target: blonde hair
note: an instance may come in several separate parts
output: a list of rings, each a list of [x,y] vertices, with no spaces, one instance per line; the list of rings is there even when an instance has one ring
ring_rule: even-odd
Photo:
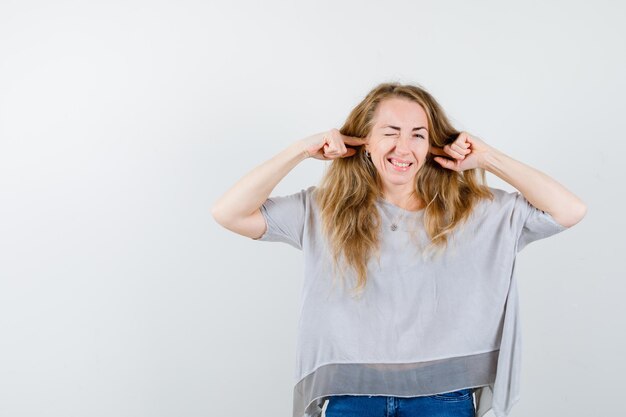
[[[356,147],[356,154],[350,157],[333,159],[313,195],[320,209],[323,233],[327,240],[333,260],[333,277],[339,268],[343,277],[343,259],[357,274],[356,292],[362,292],[366,285],[368,259],[375,254],[380,262],[380,241],[381,219],[375,204],[378,198],[383,196],[382,182],[372,161],[366,157],[364,144]],[[480,199],[494,197],[486,185],[485,170],[479,168],[458,172],[441,167],[429,152],[424,164],[416,174],[414,187],[416,195],[428,204],[424,207],[423,226],[430,240],[429,246],[422,251],[422,255],[441,254],[448,245],[448,239],[456,227],[465,222]],[[375,122],[374,117],[378,105],[384,100],[390,98],[404,98],[418,103],[424,110],[428,119],[429,142],[431,146],[442,147],[453,142],[460,133],[451,124],[441,107],[430,93],[420,86],[395,83],[382,83],[377,86],[352,110],[340,130],[340,134],[364,138],[369,135]]]

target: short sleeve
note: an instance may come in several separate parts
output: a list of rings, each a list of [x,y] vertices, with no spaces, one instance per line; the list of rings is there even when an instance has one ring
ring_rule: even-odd
[[[509,194],[514,198],[514,208],[516,215],[521,217],[521,229],[519,232],[517,243],[517,252],[521,251],[525,246],[534,241],[546,238],[553,235],[562,232],[568,228],[560,224],[548,213],[535,207],[519,192],[516,191]]]
[[[263,241],[282,242],[286,243],[298,249],[302,250],[302,245],[309,192],[312,187],[290,195],[269,197],[261,206],[260,210],[266,222],[267,228],[264,234],[255,240]]]

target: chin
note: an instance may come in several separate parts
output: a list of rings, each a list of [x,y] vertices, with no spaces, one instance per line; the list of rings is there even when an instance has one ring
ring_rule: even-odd
[[[388,177],[384,177],[387,183],[395,185],[403,185],[416,182],[415,181],[415,175],[411,177],[402,178],[392,177],[386,176]]]

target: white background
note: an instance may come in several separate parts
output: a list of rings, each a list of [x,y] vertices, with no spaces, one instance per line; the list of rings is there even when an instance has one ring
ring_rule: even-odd
[[[626,7],[620,1],[281,1],[0,1],[0,417],[201,416],[291,416],[296,331],[302,275],[302,253],[283,243],[255,242],[220,227],[210,215],[210,207],[237,179],[299,138],[341,126],[351,109],[380,81],[419,83],[437,98],[457,128],[472,133],[498,149],[554,177],[588,203],[588,214],[582,222],[559,235],[530,244],[518,257],[524,344],[521,401],[513,408],[512,417],[616,415],[623,406],[625,288],[623,267],[624,201],[624,126]],[[310,159],[297,166],[276,188],[271,195],[289,194],[318,183],[326,162]],[[489,185],[512,189],[489,174]]]

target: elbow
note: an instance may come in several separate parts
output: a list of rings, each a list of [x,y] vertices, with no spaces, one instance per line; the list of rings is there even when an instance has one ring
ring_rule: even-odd
[[[225,226],[224,225],[226,221],[223,211],[219,206],[220,205],[216,204],[211,207],[211,214],[214,220],[219,224],[223,226]]]
[[[217,220],[219,215],[215,207],[212,207],[210,211],[211,213],[211,215],[216,222]]]
[[[587,205],[583,202],[581,201],[577,207],[576,212],[576,220],[574,224],[579,222],[584,218],[586,214],[588,209]]]
[[[585,216],[588,210],[587,206],[584,202],[580,201],[574,205],[570,206],[567,212],[567,215],[563,216],[559,219],[555,219],[559,223],[565,227],[569,228],[575,225],[581,221]]]

